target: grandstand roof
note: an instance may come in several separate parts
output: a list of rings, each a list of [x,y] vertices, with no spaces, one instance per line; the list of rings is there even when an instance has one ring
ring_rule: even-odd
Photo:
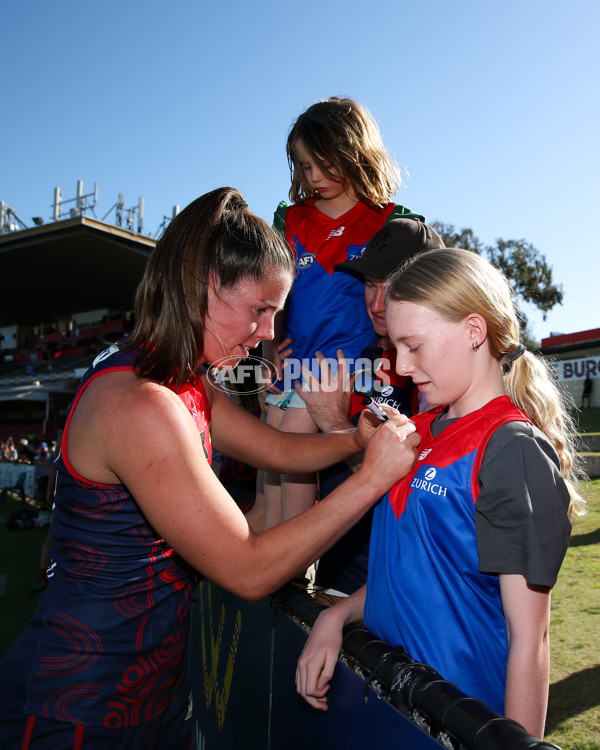
[[[73,313],[105,308],[121,311],[132,309],[134,292],[156,240],[88,217],[77,217],[0,236],[0,326],[27,324],[70,317]]]

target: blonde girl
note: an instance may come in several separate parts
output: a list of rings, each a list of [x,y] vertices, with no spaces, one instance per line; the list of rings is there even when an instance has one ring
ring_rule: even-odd
[[[393,274],[388,287],[387,320],[391,340],[397,349],[397,373],[410,376],[434,409],[412,418],[421,437],[419,460],[411,471],[391,489],[376,508],[370,546],[369,574],[366,587],[320,616],[298,664],[297,689],[314,707],[327,708],[326,694],[341,642],[341,626],[363,616],[368,629],[391,644],[402,644],[413,658],[427,663],[468,694],[486,701],[494,710],[521,723],[533,736],[543,737],[549,680],[549,632],[550,594],[568,546],[571,526],[568,517],[582,512],[584,504],[577,485],[572,423],[561,395],[544,360],[524,348],[510,286],[501,273],[478,255],[461,249],[440,249],[421,254]]]

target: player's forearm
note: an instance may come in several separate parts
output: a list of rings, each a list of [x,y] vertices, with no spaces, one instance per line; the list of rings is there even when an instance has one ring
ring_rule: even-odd
[[[320,430],[325,433],[331,433],[344,431],[352,429],[354,425],[347,415],[347,409],[345,404],[335,403],[332,398],[330,401],[320,405],[316,403],[307,402],[307,409],[313,420]],[[351,471],[356,472],[361,465],[363,460],[363,454],[360,452],[347,457],[345,461],[348,467]]]
[[[280,448],[271,459],[277,464],[275,471],[281,473],[308,473],[325,468],[356,454],[361,452],[362,448],[358,443],[355,429],[351,424],[348,429],[316,435],[303,435],[295,433],[279,433]]]
[[[413,468],[418,455],[419,436],[413,433],[414,425],[397,415],[372,432],[361,468],[323,500],[304,513],[269,529],[252,540],[253,554],[258,570],[263,572],[260,584],[252,574],[247,555],[240,569],[249,572],[248,581],[256,583],[262,596],[305,568],[328,549],[395,483]]]
[[[309,413],[321,431],[326,433],[337,432],[353,428],[354,426],[350,419],[344,414],[335,411],[317,408],[313,406],[308,408]]]
[[[383,493],[382,489],[359,473],[352,476],[324,500],[304,513],[266,530],[255,537],[252,554],[245,557],[240,569],[239,587],[235,593],[251,601],[259,600],[304,570],[317,559],[354,525]]]

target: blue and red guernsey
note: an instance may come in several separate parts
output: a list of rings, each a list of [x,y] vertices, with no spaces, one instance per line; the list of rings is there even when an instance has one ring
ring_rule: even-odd
[[[286,239],[295,257],[297,273],[293,286],[286,317],[286,332],[292,337],[295,359],[313,358],[317,349],[329,357],[336,358],[336,350],[341,347],[348,358],[358,358],[363,349],[369,345],[373,337],[373,328],[367,314],[364,298],[364,282],[350,273],[334,272],[334,265],[360,256],[371,237],[391,218],[424,218],[391,201],[381,208],[370,206],[360,200],[352,209],[334,220],[315,208],[315,199],[310,199],[303,205],[288,206],[283,202],[276,211],[275,226],[281,229],[284,215]]]
[[[147,521],[126,486],[92,483],[76,473],[69,462],[68,451],[69,426],[73,411],[89,383],[108,373],[134,369],[135,352],[122,352],[115,345],[98,356],[83,379],[69,411],[60,454],[56,461],[58,472],[54,514],[51,529],[53,544],[48,588],[41,596],[37,613],[2,663],[0,695],[4,708],[66,722],[108,727],[135,726],[157,717],[166,710],[183,678],[183,658],[187,643],[191,598],[198,574],[161,538]],[[202,434],[206,457],[211,461],[210,404],[200,379],[181,388],[171,388],[184,402]]]
[[[500,425],[513,421],[531,421],[504,396],[452,423],[434,439],[430,425],[443,408],[439,407],[412,418],[422,439],[419,459],[414,470],[387,493],[376,508],[372,527],[364,624],[377,636],[394,645],[402,645],[412,657],[429,665],[468,694],[487,702],[496,712],[503,713],[507,654],[506,627],[500,595],[498,576],[479,573],[475,518],[475,505],[479,492],[478,473],[489,438]]]

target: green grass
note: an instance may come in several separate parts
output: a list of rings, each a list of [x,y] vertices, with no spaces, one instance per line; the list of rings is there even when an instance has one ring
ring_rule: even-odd
[[[600,408],[592,408],[576,411],[575,418],[581,432],[600,432]]]
[[[571,543],[552,597],[552,623],[551,628],[552,650],[551,681],[546,739],[566,750],[600,750],[600,478],[589,484],[589,513],[575,523]],[[37,595],[27,591],[37,580],[40,553],[46,534],[46,529],[8,531],[5,524],[0,524],[0,543],[3,553],[0,559],[0,576],[6,575],[6,593],[0,596],[2,615],[0,619],[0,655],[4,654],[35,610]],[[23,507],[18,501],[0,505],[0,519],[9,517],[11,512]]]
[[[551,644],[552,652],[550,697],[545,739],[567,750],[600,750],[600,479],[589,484],[589,514],[575,522],[570,546],[552,595]]]
[[[2,614],[0,621],[0,658],[22,630],[24,623],[34,615],[38,595],[29,593],[29,588],[38,581],[39,566],[42,547],[47,534],[47,529],[29,529],[9,531],[5,523],[13,512],[28,506],[19,501],[7,499],[6,503],[0,506],[0,548],[2,552],[0,559],[0,607]]]

